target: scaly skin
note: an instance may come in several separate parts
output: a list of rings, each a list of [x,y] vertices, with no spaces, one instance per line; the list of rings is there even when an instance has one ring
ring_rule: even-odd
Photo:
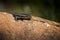
[[[19,20],[31,20],[31,15],[24,13],[20,13],[14,12],[10,12],[8,13],[12,14],[16,21]]]

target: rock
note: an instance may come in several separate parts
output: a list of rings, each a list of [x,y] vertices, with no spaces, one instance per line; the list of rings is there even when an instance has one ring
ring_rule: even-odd
[[[0,40],[60,40],[60,27],[59,23],[52,21],[47,20],[42,18],[32,16],[31,20],[26,20],[20,21],[22,20],[15,21],[15,20],[12,14],[10,14],[6,12],[0,12]]]

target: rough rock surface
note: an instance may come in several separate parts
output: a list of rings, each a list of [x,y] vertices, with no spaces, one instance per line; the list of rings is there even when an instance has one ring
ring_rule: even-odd
[[[13,16],[11,14],[4,12],[0,12],[0,40],[60,40],[60,24],[55,22],[44,19],[38,17],[34,17],[32,16],[31,20],[26,20],[20,21],[22,20],[15,21]]]

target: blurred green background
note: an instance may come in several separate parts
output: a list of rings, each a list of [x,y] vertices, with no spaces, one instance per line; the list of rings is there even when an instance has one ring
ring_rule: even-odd
[[[60,22],[60,0],[0,0],[0,11],[4,10],[9,11],[14,11],[20,13],[26,13],[36,16],[41,17],[46,19],[51,20],[58,22]]]

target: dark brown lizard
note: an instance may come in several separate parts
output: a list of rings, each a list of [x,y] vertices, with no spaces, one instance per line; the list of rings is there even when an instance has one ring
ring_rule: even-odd
[[[15,12],[10,12],[13,16],[15,19],[16,20],[30,20],[31,19],[31,15],[24,13],[20,13],[22,14]]]

